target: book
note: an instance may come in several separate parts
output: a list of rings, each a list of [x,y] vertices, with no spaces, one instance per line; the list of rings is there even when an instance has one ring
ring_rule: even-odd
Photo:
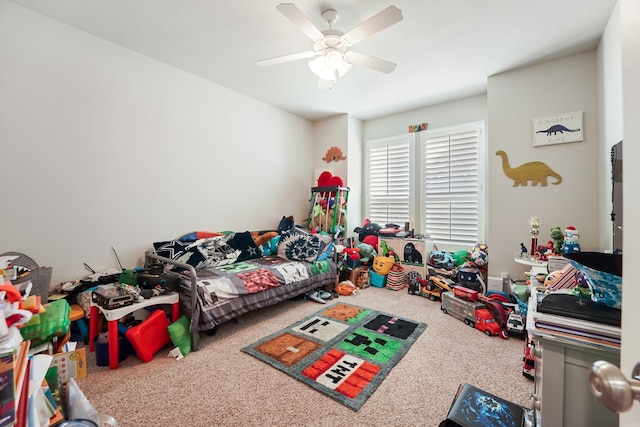
[[[15,373],[16,360],[15,357],[17,349],[3,352],[0,356],[0,427],[9,426],[15,424],[16,412],[15,381],[16,378]]]
[[[464,383],[459,386],[449,411],[447,417],[440,425],[440,427],[521,427],[525,425],[525,408],[512,402],[508,401],[476,387],[468,383]]]

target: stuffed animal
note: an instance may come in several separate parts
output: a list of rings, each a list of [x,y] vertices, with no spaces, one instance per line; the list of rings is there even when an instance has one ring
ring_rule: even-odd
[[[361,243],[365,243],[369,244],[374,247],[375,250],[378,251],[378,235],[381,228],[380,224],[372,223],[369,219],[365,219],[362,227],[356,227],[353,232],[358,233],[358,239]]]
[[[455,261],[451,254],[449,253],[438,250],[433,250],[431,254],[430,260],[430,264],[437,267],[451,268],[455,267]]]
[[[562,248],[564,241],[564,239],[562,231],[560,227],[553,227],[550,231],[550,236],[553,242],[553,249],[555,254],[561,254],[562,252]]]
[[[281,235],[277,234],[271,238],[268,242],[260,246],[261,252],[262,250],[263,255],[273,255],[277,254],[277,250]]]
[[[274,231],[269,231],[271,232],[266,232],[257,236],[254,240],[255,244],[259,247],[264,245],[268,243],[272,238],[278,235],[278,232]]]
[[[370,264],[373,260],[377,253],[375,249],[372,245],[365,243],[360,243],[355,246],[359,249],[360,261],[363,264]]]
[[[278,234],[282,234],[284,231],[288,231],[294,229],[295,227],[294,221],[294,217],[293,216],[289,216],[287,217],[283,216],[279,223],[277,230]]]
[[[347,281],[340,282],[337,286],[336,284],[335,290],[339,295],[346,296],[354,295],[358,293],[358,288],[349,280],[345,280]]]

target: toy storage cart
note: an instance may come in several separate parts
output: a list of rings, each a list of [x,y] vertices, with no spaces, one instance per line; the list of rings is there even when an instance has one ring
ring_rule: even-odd
[[[347,228],[347,207],[349,187],[329,186],[327,187],[315,187],[311,188],[311,193],[309,210],[307,227],[309,230],[314,229],[318,232],[326,232],[331,235],[334,239],[345,236]]]

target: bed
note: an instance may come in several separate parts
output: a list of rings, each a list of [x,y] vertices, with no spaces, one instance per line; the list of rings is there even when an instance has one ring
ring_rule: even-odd
[[[199,332],[214,330],[218,325],[251,311],[273,305],[317,289],[336,285],[337,269],[332,256],[333,245],[330,240],[298,230],[283,232],[279,237],[278,252],[270,255],[264,255],[249,232],[235,233],[219,236],[195,237],[185,240],[180,239],[154,243],[154,250],[145,253],[145,267],[161,261],[166,268],[181,273],[182,277],[177,289],[180,296],[181,313],[190,318],[190,330],[192,337],[192,349],[198,350]]]

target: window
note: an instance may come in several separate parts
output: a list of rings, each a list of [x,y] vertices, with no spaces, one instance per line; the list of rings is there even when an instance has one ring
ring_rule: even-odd
[[[367,217],[373,222],[383,225],[389,223],[403,224],[411,219],[411,176],[412,168],[410,167],[411,147],[409,135],[387,140],[373,141],[367,144],[366,158],[366,168],[368,188],[366,204]]]
[[[366,180],[368,198],[365,209],[367,218],[380,224],[393,223],[401,225],[408,221],[414,223],[417,232],[428,234],[436,244],[473,244],[484,240],[484,197],[483,193],[484,171],[482,165],[484,141],[484,123],[477,122],[444,129],[430,130],[367,143]]]

